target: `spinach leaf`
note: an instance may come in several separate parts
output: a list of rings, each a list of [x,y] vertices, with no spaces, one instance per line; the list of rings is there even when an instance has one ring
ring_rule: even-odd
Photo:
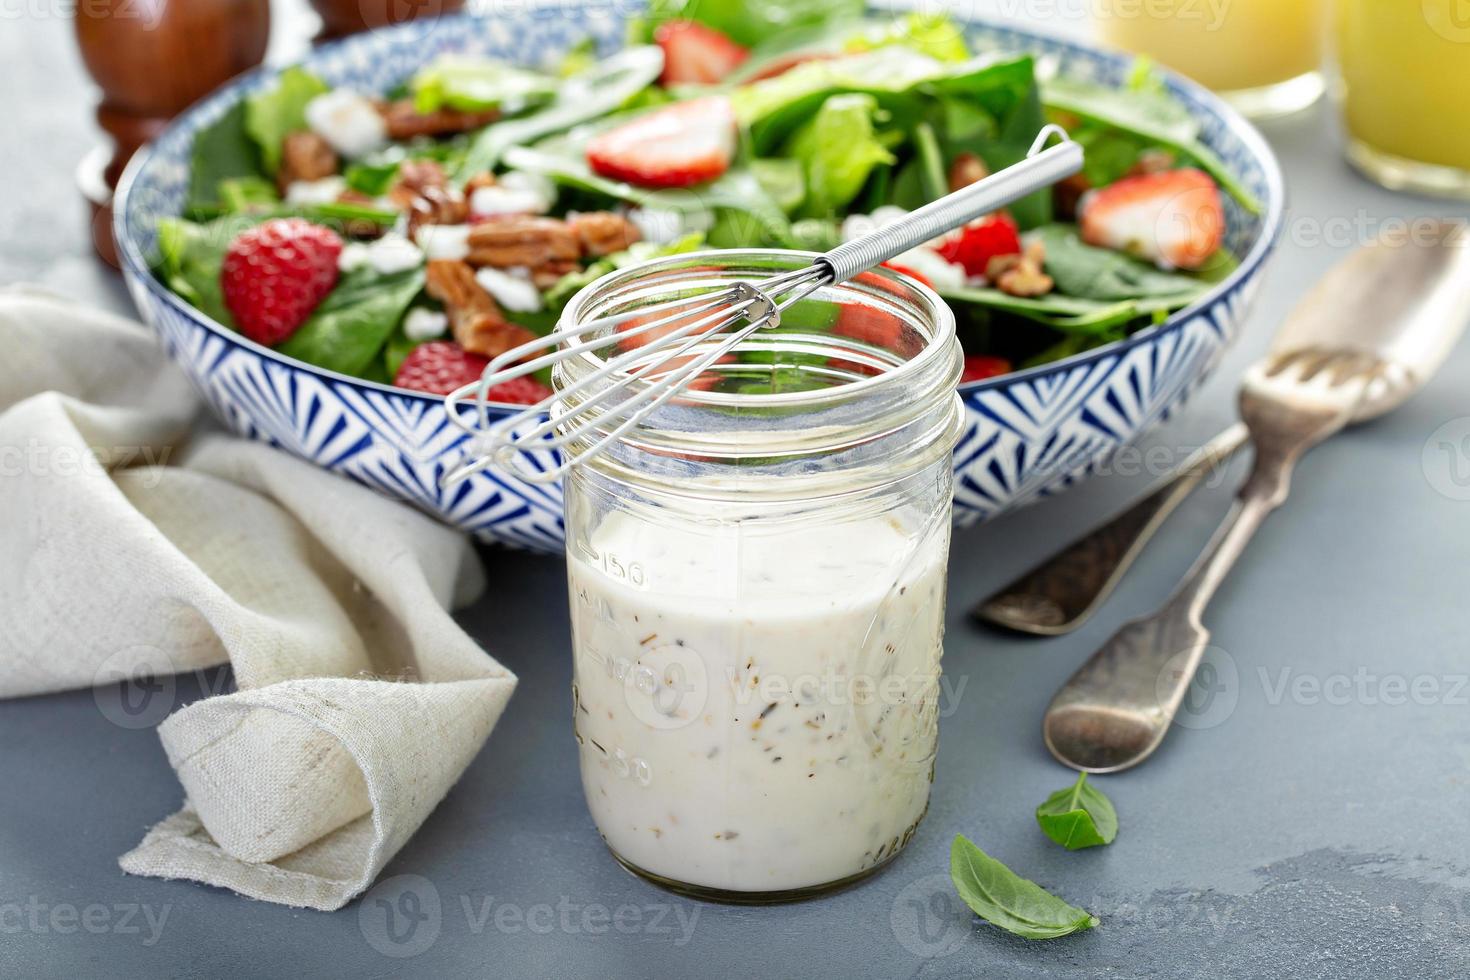
[[[414,75],[409,84],[417,111],[429,114],[442,108],[471,112],[502,108],[507,114],[520,112],[529,107],[545,104],[553,98],[559,86],[559,79],[490,59],[455,55],[442,55]]]
[[[1069,296],[1101,300],[1158,299],[1167,301],[1167,305],[1185,306],[1208,288],[1208,283],[1190,275],[1162,271],[1149,264],[1113,250],[1091,246],[1082,242],[1074,226],[1054,224],[1033,231],[1045,245],[1045,270],[1054,280],[1059,291]]]
[[[160,277],[172,290],[203,313],[224,325],[233,327],[233,320],[223,300],[220,284],[220,269],[229,246],[238,233],[264,220],[260,215],[241,213],[223,217],[203,224],[177,218],[164,218],[158,223],[159,261],[157,270]]]
[[[860,16],[865,8],[865,0],[802,0],[798,3],[791,0],[652,0],[645,14],[630,26],[630,34],[635,41],[646,43],[652,41],[655,29],[667,20],[682,19],[693,20],[718,30],[745,47],[755,46],[765,39],[786,31],[828,25],[836,21]]]
[[[280,203],[275,184],[265,178],[252,176],[226,179],[218,184],[220,203],[225,211],[231,213],[240,212],[262,207],[274,207]]]
[[[1117,816],[1113,805],[1103,793],[1087,783],[1087,773],[1082,772],[1073,786],[1053,793],[1036,809],[1036,818],[1043,832],[1052,840],[1070,850],[1108,844],[1115,839],[1118,828]]]
[[[873,121],[878,109],[877,101],[870,94],[837,94],[826,99],[815,115],[798,129],[786,143],[783,156],[796,159],[804,172],[806,193],[802,214],[807,217],[829,217],[851,202],[861,189],[875,167],[894,163],[894,157],[875,137]]]
[[[801,160],[782,157],[762,158],[758,157],[750,160],[747,166],[775,205],[788,214],[795,212],[807,198],[808,181]]]
[[[961,899],[980,917],[1009,932],[1027,939],[1052,939],[1092,928],[1100,923],[1096,917],[1057,898],[1029,880],[1020,877],[964,837],[956,836],[951,849],[951,877]]]
[[[642,46],[627,48],[560,84],[554,101],[535,113],[489,125],[477,135],[455,171],[456,179],[462,184],[472,176],[495,167],[508,149],[521,146],[617,111],[655,81],[663,70],[663,55],[658,47]]]
[[[242,101],[234,105],[215,122],[203,128],[196,134],[192,148],[189,190],[184,210],[185,214],[191,216],[220,210],[219,184],[223,181],[234,178],[264,177],[258,148],[245,129],[246,107]]]
[[[1208,173],[1251,214],[1259,214],[1261,204],[1228,170],[1218,156],[1198,139],[1198,127],[1184,107],[1162,90],[1145,88],[1115,89],[1065,78],[1055,78],[1042,85],[1042,101],[1048,109],[1134,135],[1152,146],[1170,149],[1186,157]]]
[[[941,296],[951,304],[967,304],[1027,319],[1069,334],[1094,335],[1108,332],[1151,314],[1157,306],[1136,300],[1104,301],[1072,297],[1056,293],[1034,298],[1015,297],[996,289],[981,288],[942,289]]]
[[[414,269],[383,276],[366,266],[345,274],[302,326],[276,348],[282,353],[339,373],[357,375],[369,367],[401,320],[411,302],[423,288],[424,276],[423,269]]]
[[[244,129],[258,147],[265,171],[272,176],[279,170],[283,142],[290,133],[306,129],[305,108],[311,100],[328,91],[327,83],[298,65],[283,70],[274,89],[252,93],[244,98]]]

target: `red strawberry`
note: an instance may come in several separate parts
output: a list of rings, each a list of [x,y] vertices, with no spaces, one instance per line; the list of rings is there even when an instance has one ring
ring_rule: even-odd
[[[948,261],[961,265],[969,276],[984,276],[991,259],[997,256],[1021,253],[1019,229],[1015,221],[1005,212],[995,212],[971,222],[942,240],[936,250]]]
[[[257,342],[271,347],[291,336],[336,284],[343,241],[331,230],[296,217],[268,220],[239,234],[231,243],[221,265],[220,282],[223,300],[240,332]]]
[[[709,97],[677,103],[649,112],[621,126],[598,135],[586,147],[588,164],[600,175],[641,186],[656,188],[685,187],[717,178],[727,170],[735,149],[736,131],[735,116],[727,98]]]
[[[749,57],[749,51],[719,31],[694,21],[684,20],[671,20],[659,26],[654,33],[654,40],[662,48],[664,55],[664,67],[660,82],[665,86],[684,83],[713,84],[721,81]]]
[[[989,355],[965,355],[964,360],[964,365],[960,380],[961,384],[978,381],[1006,374],[1012,372],[1012,365],[1007,359]]]
[[[439,395],[446,395],[466,385],[478,381],[489,363],[488,358],[467,351],[458,344],[447,341],[432,341],[416,346],[403,361],[394,379],[394,384],[399,387]],[[519,377],[492,387],[487,393],[488,401],[518,404],[535,404],[551,394],[549,387],[530,377]]]
[[[1221,245],[1225,224],[1220,194],[1214,180],[1198,169],[1185,168],[1125,177],[1105,187],[1088,193],[1080,203],[1081,238],[1089,244],[1128,252],[1167,268],[1198,269]]]

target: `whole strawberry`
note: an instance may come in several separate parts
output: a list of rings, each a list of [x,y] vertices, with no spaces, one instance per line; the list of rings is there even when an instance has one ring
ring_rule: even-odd
[[[416,346],[401,364],[394,379],[395,386],[438,395],[446,395],[468,384],[478,381],[489,362],[487,358],[470,352],[450,341],[432,341]],[[552,392],[545,385],[528,376],[505,382],[490,389],[487,393],[489,401],[521,404],[536,404]]]
[[[224,302],[231,314],[239,331],[254,341],[271,347],[281,342],[297,330],[337,282],[343,241],[332,230],[295,217],[268,220],[239,234],[230,245],[222,264],[220,283]]]

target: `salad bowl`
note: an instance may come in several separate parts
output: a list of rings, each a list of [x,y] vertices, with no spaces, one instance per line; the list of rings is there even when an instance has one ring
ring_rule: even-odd
[[[180,215],[187,197],[194,137],[250,94],[274,83],[275,74],[261,70],[242,76],[186,112],[131,162],[119,186],[114,231],[127,285],[142,314],[224,424],[423,509],[483,540],[544,551],[559,551],[564,541],[560,487],[534,484],[493,468],[446,487],[440,481],[468,452],[467,435],[450,421],[442,397],[337,373],[257,344],[202,312],[169,288],[152,266],[160,220]],[[1285,196],[1277,163],[1260,135],[1214,96],[1186,80],[1164,74],[1164,86],[1198,126],[1198,138],[1260,205],[1254,213],[1226,199],[1224,243],[1239,263],[1185,307],[1122,339],[1054,361],[960,386],[967,424],[954,454],[956,523],[970,524],[1059,491],[1102,466],[1113,452],[1168,417],[1207,375],[1245,318],[1281,225]],[[323,45],[303,65],[331,85],[378,93],[397,86],[439,53],[471,54],[531,65],[545,64],[591,36],[603,54],[617,50],[627,32],[621,17],[601,7],[573,19],[559,8],[484,19],[468,16],[410,23]],[[976,48],[1026,53],[1063,78],[1110,85],[1125,84],[1133,65],[1130,57],[995,23],[964,21],[965,38]],[[491,412],[509,418],[517,408],[491,406]]]

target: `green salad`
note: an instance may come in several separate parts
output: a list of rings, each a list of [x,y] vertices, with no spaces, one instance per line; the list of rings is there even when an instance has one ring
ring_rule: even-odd
[[[626,48],[600,59],[589,41],[572,48],[558,65],[534,68],[483,58],[441,55],[390,92],[333,88],[303,67],[290,68],[197,133],[184,214],[160,222],[156,273],[181,298],[252,340],[328,370],[441,395],[477,379],[490,359],[552,329],[570,296],[603,273],[650,258],[702,249],[757,246],[826,250],[1022,159],[1040,128],[1057,121],[1085,148],[1084,172],[892,260],[889,265],[933,287],[955,311],[966,356],[964,381],[980,380],[1112,342],[1192,302],[1235,267],[1223,243],[1225,197],[1252,213],[1259,205],[1199,139],[1198,126],[1145,64],[1118,90],[1040,76],[1030,55],[968,47],[961,27],[942,15],[906,14],[871,20],[850,0],[745,0],[715,5],[670,0],[634,24]],[[545,379],[529,375],[491,391],[491,400],[533,403],[546,393]]]

